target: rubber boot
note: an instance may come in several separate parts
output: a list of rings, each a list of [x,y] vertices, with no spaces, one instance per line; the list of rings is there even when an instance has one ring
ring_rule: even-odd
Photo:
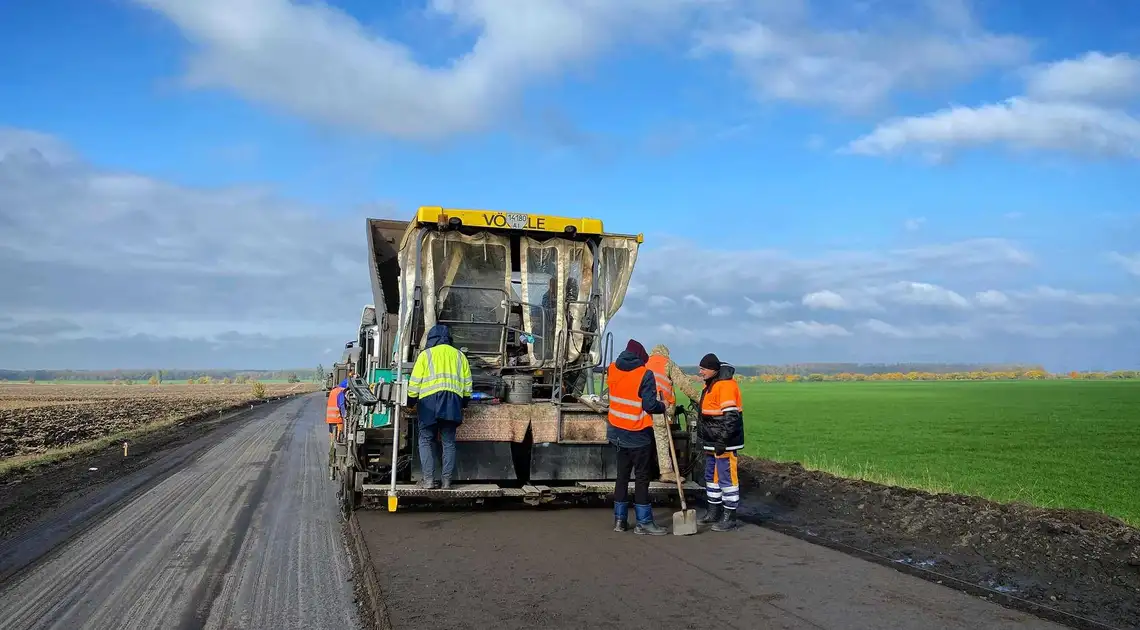
[[[711,530],[717,532],[724,532],[731,531],[737,528],[736,509],[724,509],[721,519],[711,527]]]
[[[615,502],[614,507],[614,532],[623,532],[628,531],[629,527],[628,520],[628,502]]]
[[[698,522],[701,524],[710,524],[718,522],[721,519],[723,511],[723,503],[716,503],[714,504],[708,504],[705,512]]]
[[[664,535],[668,533],[668,530],[659,526],[654,522],[651,505],[635,505],[637,521],[635,528],[635,534],[648,535]]]

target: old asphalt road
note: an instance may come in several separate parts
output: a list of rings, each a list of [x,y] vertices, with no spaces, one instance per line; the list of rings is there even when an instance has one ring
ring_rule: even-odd
[[[257,414],[189,464],[129,501],[7,584],[0,594],[0,627],[4,629],[226,629],[257,628],[321,630],[358,627],[352,593],[351,572],[331,482],[327,478],[327,434],[322,420],[323,402],[319,393],[287,401],[266,413]]]

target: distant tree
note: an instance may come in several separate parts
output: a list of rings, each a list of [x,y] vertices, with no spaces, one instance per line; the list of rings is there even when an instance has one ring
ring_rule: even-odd
[[[148,385],[159,385],[161,381],[159,376],[157,373],[153,375],[148,379]]]
[[[318,364],[313,380],[316,382],[320,382],[324,379],[326,374],[325,369],[322,362],[322,364]]]
[[[296,383],[300,382],[300,380],[297,375],[296,373],[289,373],[288,377],[287,378],[287,382],[292,383]]]
[[[262,399],[266,397],[266,388],[264,384],[259,381],[255,381],[252,386],[252,392],[255,397],[259,399]]]
[[[212,380],[210,376],[206,375],[199,377],[197,382],[200,384],[210,384]]]
[[[29,384],[35,384],[36,382],[36,380],[34,376],[32,376],[28,378],[27,381]]]
[[[227,376],[222,381],[224,385],[229,385],[233,383],[233,379]]]

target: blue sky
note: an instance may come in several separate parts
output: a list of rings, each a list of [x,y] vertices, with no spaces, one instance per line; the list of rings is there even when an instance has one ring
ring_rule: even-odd
[[[364,260],[364,216],[406,217],[418,205],[446,205],[601,217],[613,231],[646,232],[647,239],[616,334],[669,344],[682,361],[715,349],[740,363],[810,361],[1034,361],[1053,369],[1137,367],[1140,355],[1140,5],[1129,1],[868,0],[860,3],[819,0],[453,0],[321,3],[280,0],[43,0],[0,7],[0,194],[0,364],[12,367],[260,366],[330,362],[370,295]]]

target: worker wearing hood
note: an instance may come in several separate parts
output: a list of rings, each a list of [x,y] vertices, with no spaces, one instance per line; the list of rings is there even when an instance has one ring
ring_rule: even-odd
[[[437,324],[429,330],[424,350],[417,356],[408,385],[409,405],[417,405],[418,429],[418,444],[423,476],[420,485],[426,488],[441,487],[449,490],[454,471],[456,431],[462,422],[463,411],[472,397],[472,377],[469,363],[465,355],[453,346],[448,326]],[[436,485],[434,447],[437,437],[442,444],[442,466],[441,485]]]
[[[646,366],[648,355],[640,342],[630,340],[625,349],[608,368],[607,379],[609,394],[607,437],[617,448],[617,476],[614,493],[615,531],[627,531],[628,487],[632,471],[635,485],[634,499],[637,521],[634,533],[659,535],[668,533],[654,522],[649,496],[650,471],[655,454],[652,414],[663,414],[666,406],[657,396],[656,379]]]
[[[699,416],[697,434],[706,453],[705,479],[708,508],[701,523],[713,523],[711,530],[721,532],[736,529],[736,512],[739,502],[739,486],[737,452],[744,447],[744,433],[742,396],[734,377],[734,367],[721,361],[711,352],[700,360],[699,373],[705,384],[698,403]]]

